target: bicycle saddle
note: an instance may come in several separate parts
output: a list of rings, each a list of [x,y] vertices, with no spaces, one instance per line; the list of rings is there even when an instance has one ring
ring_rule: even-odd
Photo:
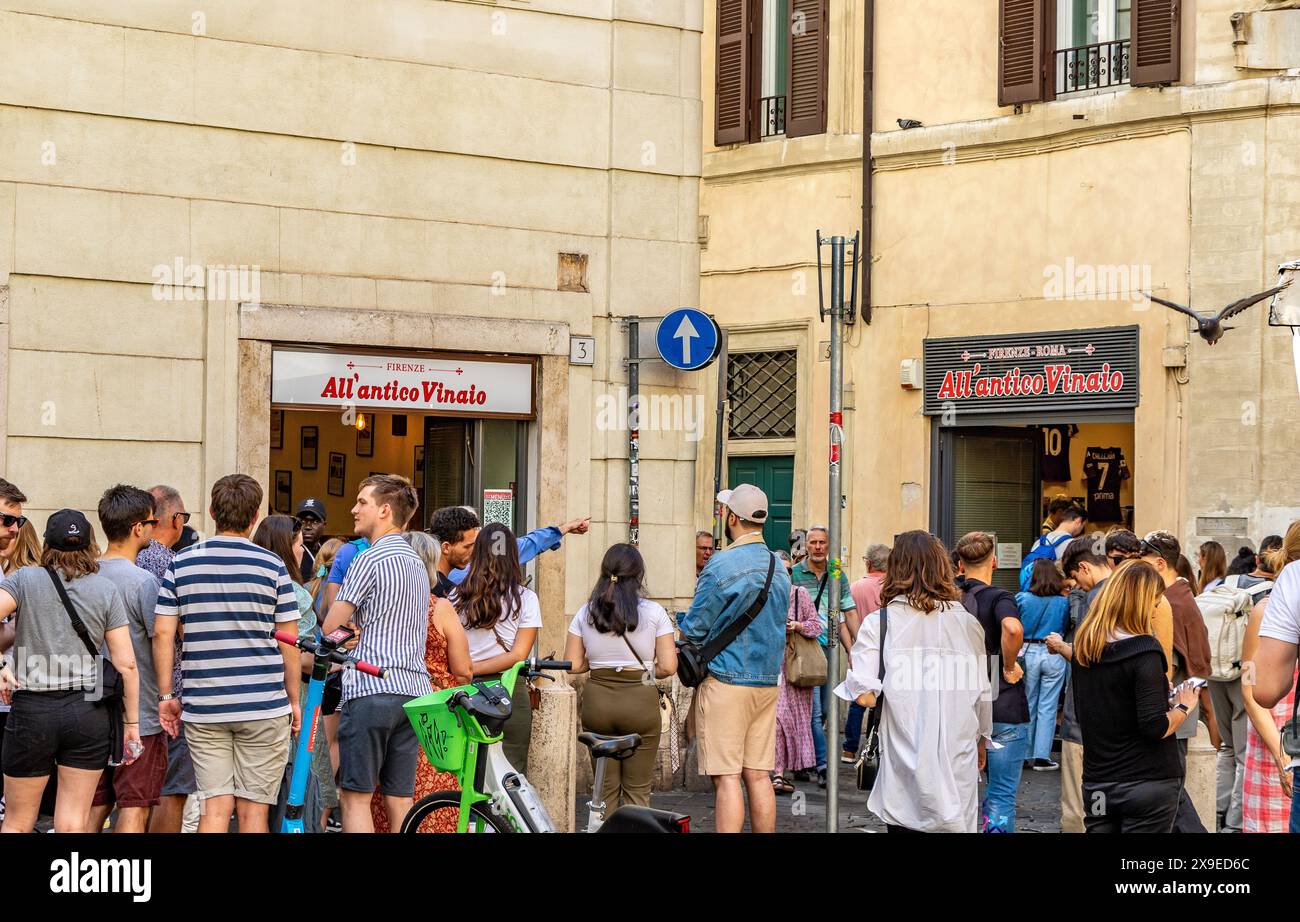
[[[588,732],[578,734],[578,740],[583,744],[588,747],[592,755],[597,758],[609,757],[619,760],[625,759],[633,754],[642,742],[642,737],[636,733],[619,736],[609,736]]]

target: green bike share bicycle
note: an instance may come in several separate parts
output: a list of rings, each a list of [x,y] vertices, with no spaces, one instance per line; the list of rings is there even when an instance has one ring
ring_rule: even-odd
[[[435,768],[456,775],[461,790],[437,791],[416,801],[402,823],[401,833],[416,833],[455,822],[456,832],[541,833],[558,831],[528,779],[510,765],[501,748],[502,730],[512,711],[511,694],[521,672],[526,680],[551,679],[543,671],[567,671],[572,663],[533,657],[511,666],[498,681],[477,682],[439,691],[405,703],[404,708],[427,758]],[[639,734],[608,736],[582,732],[577,738],[590,749],[596,760],[594,787],[586,832],[689,833],[690,816],[627,804],[607,814],[600,797],[607,759],[626,760],[642,742]]]

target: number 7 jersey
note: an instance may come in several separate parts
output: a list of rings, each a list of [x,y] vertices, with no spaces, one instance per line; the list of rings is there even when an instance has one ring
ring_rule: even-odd
[[[1131,477],[1122,449],[1116,448],[1088,447],[1085,454],[1084,471],[1087,485],[1088,513],[1091,522],[1122,522],[1122,512],[1120,506],[1120,482]]]

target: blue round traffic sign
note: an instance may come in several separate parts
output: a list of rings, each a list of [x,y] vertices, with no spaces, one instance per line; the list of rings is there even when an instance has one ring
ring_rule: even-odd
[[[660,357],[669,365],[680,370],[696,370],[707,366],[717,358],[721,344],[721,333],[715,321],[707,314],[695,308],[681,308],[670,313],[661,320],[657,330],[656,341]]]

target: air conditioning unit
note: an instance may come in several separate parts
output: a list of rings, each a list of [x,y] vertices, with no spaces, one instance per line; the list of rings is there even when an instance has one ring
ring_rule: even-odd
[[[922,359],[903,359],[900,365],[900,385],[906,390],[919,390],[923,388],[923,370]]]

